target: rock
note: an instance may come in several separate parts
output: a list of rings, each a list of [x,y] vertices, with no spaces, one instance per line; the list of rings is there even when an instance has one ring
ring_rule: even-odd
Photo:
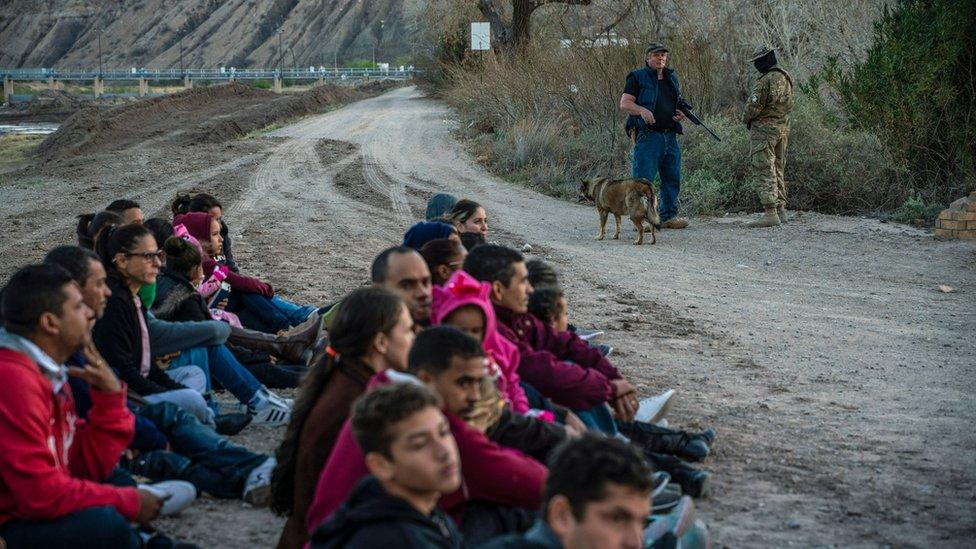
[[[797,519],[790,519],[786,524],[787,528],[792,529],[800,529],[802,525],[801,524]]]
[[[525,243],[521,248],[521,252],[524,253],[531,253],[532,249],[532,248],[531,244]]]

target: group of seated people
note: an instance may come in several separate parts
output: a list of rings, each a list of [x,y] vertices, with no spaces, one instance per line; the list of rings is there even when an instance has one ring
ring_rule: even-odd
[[[706,495],[709,476],[689,464],[707,458],[716,433],[672,430],[663,418],[673,401],[673,390],[640,401],[635,388],[607,359],[611,348],[594,341],[602,332],[579,330],[570,323],[568,300],[551,265],[489,240],[488,215],[481,204],[440,193],[428,202],[427,220],[408,228],[401,245],[382,250],[371,263],[370,283],[325,306],[296,304],[236,263],[221,202],[203,192],[180,192],[172,204],[172,219],[145,218],[138,203],[119,199],[99,213],[78,218],[78,246],[59,246],[11,276],[0,292],[0,478],[0,539],[8,547],[187,547],[151,527],[156,516],[179,513],[202,492],[217,498],[237,498],[288,517],[277,547],[377,547],[383,540],[410,547],[705,547],[708,537],[690,499]],[[287,427],[275,457],[252,452],[228,439],[252,424]],[[272,391],[298,387],[294,402]]]

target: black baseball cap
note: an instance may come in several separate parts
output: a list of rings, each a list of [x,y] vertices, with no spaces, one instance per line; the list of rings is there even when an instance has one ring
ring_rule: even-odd
[[[656,42],[651,42],[645,50],[645,54],[653,53],[658,52],[670,52],[662,43]]]

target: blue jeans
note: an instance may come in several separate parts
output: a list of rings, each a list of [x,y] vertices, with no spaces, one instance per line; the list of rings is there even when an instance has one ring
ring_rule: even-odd
[[[255,293],[247,293],[232,291],[228,301],[227,310],[237,314],[243,325],[248,328],[268,333],[276,333],[281,330],[295,326],[305,321],[311,313],[317,311],[318,307],[297,305],[277,296],[269,298]]]
[[[230,392],[241,402],[247,404],[263,386],[244,366],[240,364],[225,344],[216,346],[198,347],[184,350],[171,364],[171,371],[183,366],[194,365],[203,370],[207,377],[207,383],[206,392],[210,392],[213,379]]]
[[[144,406],[136,413],[152,421],[169,440],[172,451],[157,450],[143,454],[130,462],[129,467],[134,474],[148,477],[154,481],[178,479],[191,482],[198,490],[219,498],[241,498],[245,481],[252,470],[269,458],[265,455],[257,454],[234,444],[201,423],[193,416],[169,402]]]
[[[659,214],[662,223],[678,215],[681,174],[681,153],[676,134],[672,132],[665,133],[659,132],[640,132],[637,136],[632,158],[632,176],[645,178],[653,182],[659,172],[661,181],[660,186]]]
[[[112,507],[103,506],[87,508],[52,520],[36,520],[14,519],[0,525],[0,537],[6,542],[6,546],[11,549],[44,547],[49,548],[91,549],[140,548],[142,544],[140,537],[129,525],[127,521]]]

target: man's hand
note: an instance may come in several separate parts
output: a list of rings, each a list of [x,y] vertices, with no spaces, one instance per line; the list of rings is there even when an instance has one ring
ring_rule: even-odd
[[[611,380],[614,390],[615,396],[611,403],[614,410],[619,420],[626,421],[632,421],[639,407],[636,390],[629,382],[624,379]]]
[[[675,115],[673,116],[673,120],[676,122],[680,122],[686,119],[686,115],[681,111],[677,110]]]
[[[155,364],[162,370],[168,369],[173,359],[177,358],[181,354],[178,350],[177,352],[170,353],[156,357],[155,360]]]
[[[139,510],[135,520],[139,524],[145,525],[158,517],[165,501],[147,490],[138,489],[139,499]]]
[[[571,438],[577,438],[583,435],[587,430],[586,426],[575,414],[570,411],[567,411],[564,421],[564,425],[567,431],[567,435]]]
[[[121,389],[121,384],[114,372],[98,352],[90,338],[86,342],[83,352],[87,362],[86,367],[69,367],[68,374],[86,381],[93,389],[107,393],[118,393]]]
[[[649,126],[655,124],[655,118],[652,112],[645,108],[641,110],[640,116],[645,123]]]

